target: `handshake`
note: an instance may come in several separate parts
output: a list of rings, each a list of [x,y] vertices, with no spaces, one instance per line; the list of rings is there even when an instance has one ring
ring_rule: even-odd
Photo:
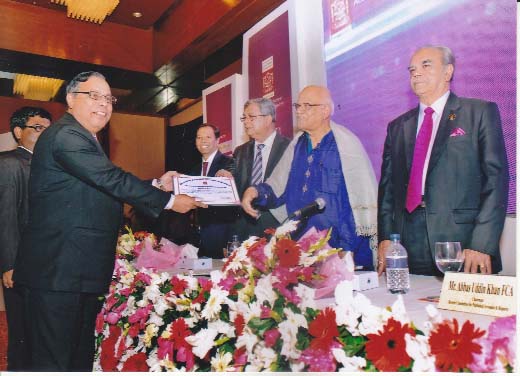
[[[185,213],[189,211],[198,207],[205,208],[209,207],[202,202],[198,201],[194,198],[184,194],[180,194],[176,195],[173,195],[166,209],[172,210],[181,213]],[[173,177],[182,175],[175,171],[169,171],[164,174],[158,179],[154,179],[152,183],[155,187],[167,192],[173,192]]]

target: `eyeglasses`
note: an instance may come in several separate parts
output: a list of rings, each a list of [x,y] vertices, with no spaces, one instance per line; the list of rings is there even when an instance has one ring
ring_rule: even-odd
[[[292,105],[297,112],[299,109],[303,108],[304,111],[308,111],[311,107],[324,106],[324,104],[320,104],[302,103],[293,103]]]
[[[39,124],[35,124],[37,125],[26,125],[25,128],[29,128],[33,129],[37,132],[39,133],[46,129],[47,129],[47,127]]]
[[[260,114],[258,115],[252,115],[244,116],[240,117],[240,121],[243,123],[247,121],[248,120],[254,120],[258,117],[263,117],[268,116],[270,115]]]
[[[80,94],[87,94],[91,100],[99,101],[103,99],[108,103],[112,104],[116,104],[117,102],[117,98],[111,95],[103,95],[100,93],[96,91],[75,91],[71,93]]]

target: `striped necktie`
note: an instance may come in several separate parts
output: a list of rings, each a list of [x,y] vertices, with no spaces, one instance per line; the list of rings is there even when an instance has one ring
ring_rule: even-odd
[[[255,159],[254,160],[252,172],[251,185],[255,185],[261,183],[263,179],[262,178],[262,149],[263,149],[265,145],[263,144],[257,144],[256,151]]]

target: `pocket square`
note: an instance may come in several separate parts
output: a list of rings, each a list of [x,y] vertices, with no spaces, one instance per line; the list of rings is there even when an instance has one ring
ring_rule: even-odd
[[[461,128],[457,128],[455,129],[454,129],[450,135],[450,137],[454,137],[461,136],[466,134],[464,130]]]

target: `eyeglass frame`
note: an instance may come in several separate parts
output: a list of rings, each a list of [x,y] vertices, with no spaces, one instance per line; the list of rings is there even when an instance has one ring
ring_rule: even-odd
[[[39,133],[48,128],[48,127],[45,126],[40,124],[35,124],[37,125],[26,125],[22,128],[29,128],[33,129],[37,132]]]
[[[102,97],[104,100],[105,98],[105,102],[110,103],[108,104],[114,105],[116,104],[118,100],[115,96],[109,95],[102,95],[101,93],[91,90],[93,91],[74,91],[70,93],[79,94],[87,94],[89,98],[95,101],[100,101]]]
[[[299,104],[301,103],[292,103],[292,107],[297,111],[301,108],[303,108],[304,111],[308,111],[311,107],[325,106],[325,104],[315,104],[304,102],[306,103]]]
[[[267,114],[260,114],[258,115],[253,115],[243,116],[238,119],[243,123],[245,123],[247,119],[248,120],[254,121],[255,119],[259,117],[262,117],[271,116]]]

